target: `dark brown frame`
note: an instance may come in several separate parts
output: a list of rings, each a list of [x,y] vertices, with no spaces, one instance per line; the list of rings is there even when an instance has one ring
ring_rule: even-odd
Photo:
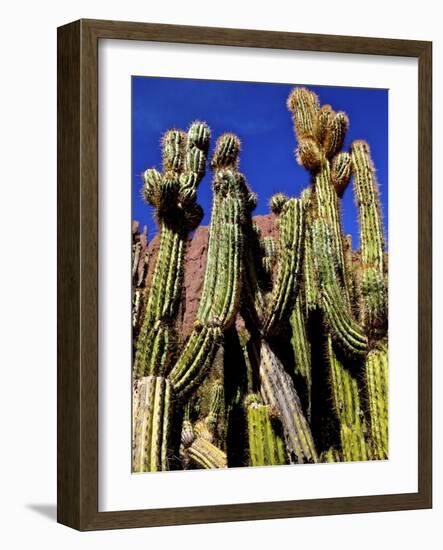
[[[432,508],[432,378],[431,365],[432,343],[432,90],[432,42],[307,34],[91,20],[80,20],[58,28],[58,481],[58,522],[80,530],[92,530],[339,514]],[[419,109],[418,128],[419,137],[418,196],[419,231],[418,266],[419,293],[418,410],[418,493],[335,498],[112,512],[98,512],[98,310],[97,306],[98,272],[97,214],[98,210],[98,124],[98,40],[104,38],[312,51],[413,57],[418,58]]]

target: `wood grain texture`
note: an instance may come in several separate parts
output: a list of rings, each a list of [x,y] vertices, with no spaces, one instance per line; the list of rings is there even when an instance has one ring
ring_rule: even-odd
[[[430,42],[229,29],[107,21],[81,20],[58,28],[58,429],[58,522],[80,530],[89,530],[232,521],[428,508],[432,506],[432,375],[431,371],[432,341],[432,193],[431,189],[432,173],[432,48]],[[110,512],[98,512],[98,176],[98,41],[103,38],[326,52],[416,57],[419,61],[419,251],[419,355],[418,359],[419,399],[419,462],[418,493],[196,507]]]
[[[79,347],[80,313],[80,274],[79,270],[80,256],[80,53],[79,33],[81,24],[78,22],[66,27],[58,32],[58,80],[57,129],[58,133],[57,168],[58,189],[57,244],[58,265],[57,276],[57,329],[58,333],[57,354],[57,507],[58,521],[73,526],[79,525],[79,512],[81,500],[80,487],[80,409],[82,405],[80,397],[80,351]]]

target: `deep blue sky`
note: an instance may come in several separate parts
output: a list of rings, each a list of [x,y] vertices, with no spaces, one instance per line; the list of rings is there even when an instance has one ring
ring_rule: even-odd
[[[314,86],[301,83],[287,84],[277,84],[179,79],[133,76],[132,81],[132,172],[133,218],[148,226],[149,239],[157,232],[151,209],[141,198],[142,181],[141,174],[146,168],[155,167],[161,171],[161,157],[160,142],[161,136],[167,129],[175,127],[186,130],[191,122],[198,119],[208,123],[212,134],[210,154],[219,135],[227,131],[237,134],[242,142],[240,169],[245,174],[252,189],[258,194],[259,200],[254,214],[264,214],[269,212],[268,201],[273,194],[280,191],[295,197],[309,182],[309,174],[297,164],[294,158],[296,143],[290,114],[286,107],[286,99],[294,85],[305,85],[318,94],[322,105],[329,102],[335,111],[344,110],[351,121],[344,146],[346,150],[354,139],[365,139],[370,145],[380,187],[386,232],[388,220],[388,91],[375,89]],[[352,189],[349,185],[342,202],[344,231],[353,235],[353,247],[358,248],[358,224]],[[211,172],[209,168],[198,190],[198,199],[205,212],[202,225],[209,224],[212,198],[211,183]]]

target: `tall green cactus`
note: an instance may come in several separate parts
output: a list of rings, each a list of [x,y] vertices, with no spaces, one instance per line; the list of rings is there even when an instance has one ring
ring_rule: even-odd
[[[360,393],[356,377],[352,375],[349,369],[345,368],[335,353],[331,338],[329,338],[327,351],[330,367],[331,384],[334,410],[340,421],[340,433],[343,457],[345,461],[363,461],[369,458],[365,434],[366,430]]]
[[[170,382],[163,377],[147,376],[137,380],[135,384],[133,403],[134,412],[133,421],[133,441],[132,468],[133,472],[160,471],[169,469],[169,441],[170,427],[173,411],[173,397]]]
[[[329,366],[332,393],[335,413],[339,421],[342,452],[345,460],[365,460],[368,456],[364,415],[356,373],[338,357],[335,347],[347,357],[347,362],[366,356],[369,349],[369,335],[364,317],[359,316],[363,326],[359,325],[355,317],[355,307],[352,301],[354,295],[352,263],[341,226],[340,200],[348,184],[353,169],[358,172],[356,178],[356,190],[363,230],[368,235],[367,225],[376,226],[375,234],[379,237],[380,227],[377,207],[367,191],[367,187],[373,189],[368,181],[368,161],[360,145],[354,146],[353,153],[340,152],[349,122],[345,113],[335,113],[329,105],[320,106],[317,96],[304,88],[294,89],[288,100],[288,106],[293,114],[295,132],[298,138],[297,161],[311,172],[312,181],[313,221],[310,227],[313,257],[316,275],[311,278],[311,270],[305,267],[305,274],[311,279],[317,277],[320,293],[320,308],[329,330],[326,360]],[[377,305],[377,291],[372,271],[364,269],[362,279],[362,292],[371,286],[370,299],[366,299],[366,310],[373,312]],[[308,291],[312,288],[311,282],[308,278]]]
[[[284,443],[281,435],[275,430],[275,424],[278,420],[276,413],[273,414],[271,406],[261,404],[259,397],[253,394],[247,396],[245,405],[247,418],[250,466],[256,466],[279,465],[286,463]]]
[[[304,222],[304,205],[300,199],[287,199],[284,195],[280,194],[274,196],[271,200],[271,210],[278,215],[279,235],[279,256],[278,271],[263,327],[264,333],[269,333],[280,324],[288,319],[296,299],[302,266],[303,256]]]
[[[365,362],[365,375],[370,411],[370,425],[375,457],[384,460],[388,457],[388,394],[386,337],[388,325],[387,269],[385,257],[384,237],[378,186],[368,144],[363,141],[355,141],[351,146],[355,196],[359,212],[361,253],[361,265],[358,276],[360,296],[360,319],[375,347],[368,355]]]
[[[370,420],[370,424],[373,447],[373,453],[376,458],[382,460],[388,458],[388,353],[387,346],[384,344],[378,349],[371,350],[366,359],[365,366],[365,376],[367,388],[369,396]]]
[[[148,375],[165,375],[173,349],[174,329],[181,293],[185,244],[189,232],[199,224],[203,215],[202,209],[196,202],[196,189],[205,173],[207,152],[209,147],[210,131],[205,123],[196,122],[191,125],[187,134],[179,130],[169,130],[162,139],[163,161],[163,174],[154,169],[148,169],[144,174],[144,195],[146,202],[156,209],[156,216],[160,231],[160,246],[147,300],[144,319],[138,338],[134,366],[134,376],[137,378]]]
[[[239,305],[243,267],[244,225],[246,215],[255,204],[244,177],[237,169],[240,143],[237,137],[231,134],[224,134],[217,142],[211,165],[214,173],[213,184],[214,196],[206,268],[202,293],[194,328],[177,362],[171,371],[169,377],[178,397],[188,394],[202,380],[213,361],[218,347],[223,344],[223,331],[233,324]]]
[[[379,339],[383,337],[387,329],[387,285],[384,246],[384,238],[379,193],[368,144],[363,141],[355,141],[352,145],[352,163],[353,167],[355,196],[359,212],[361,253],[360,288],[362,301],[360,305],[361,322],[372,338]]]

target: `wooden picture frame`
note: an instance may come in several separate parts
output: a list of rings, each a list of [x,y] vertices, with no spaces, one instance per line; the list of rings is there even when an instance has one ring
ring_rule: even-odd
[[[432,504],[432,379],[431,366],[432,344],[432,180],[432,46],[430,42],[373,38],[322,35],[92,20],[80,20],[58,28],[58,433],[58,522],[80,530],[91,530],[310,516],[430,508]],[[418,492],[414,493],[287,501],[109,512],[98,512],[98,183],[98,43],[100,39],[115,39],[245,47],[410,57],[418,59],[419,114],[418,217],[419,230],[418,265],[418,333]]]

